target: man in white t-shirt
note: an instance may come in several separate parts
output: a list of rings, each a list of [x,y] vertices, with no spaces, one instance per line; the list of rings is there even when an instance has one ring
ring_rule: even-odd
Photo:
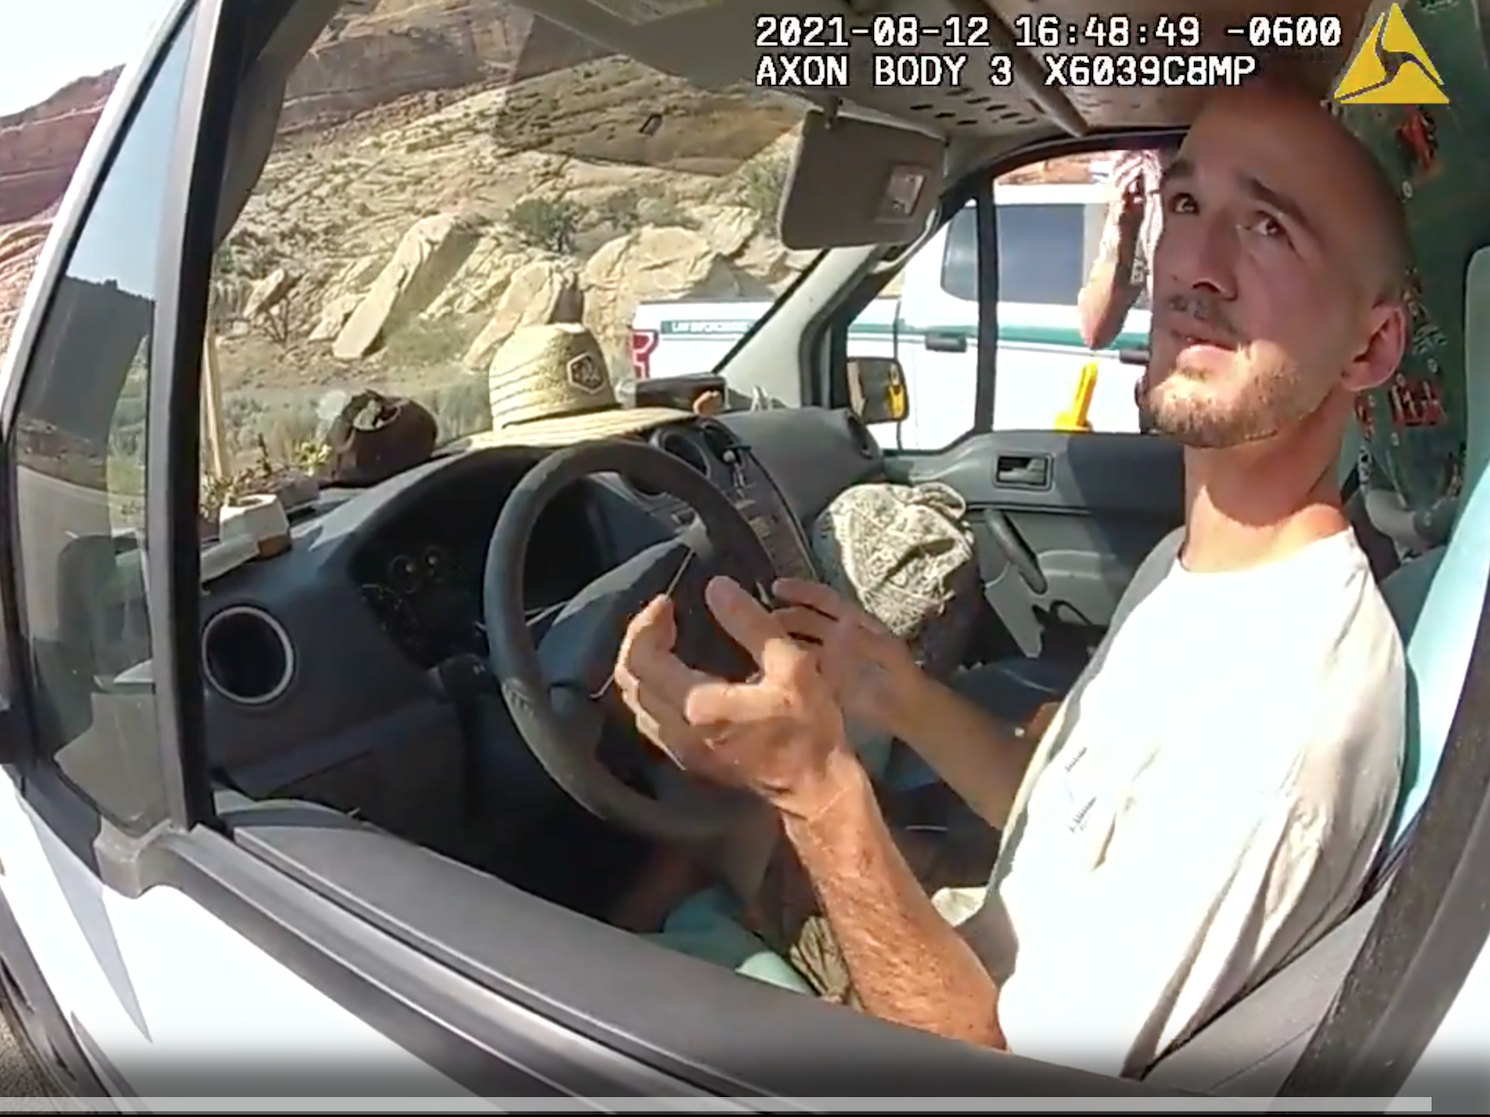
[[[1192,127],[1163,184],[1164,225],[1154,255],[1152,359],[1138,397],[1153,427],[1185,444],[1187,521],[1143,562],[1098,653],[1037,743],[1020,739],[974,704],[916,671],[903,647],[822,586],[782,585],[786,608],[770,614],[726,579],[711,582],[707,601],[722,627],[757,660],[761,675],[742,685],[707,677],[674,657],[671,605],[655,600],[630,625],[615,676],[640,729],[691,772],[753,790],[777,811],[860,1007],[876,1016],[965,1041],[1112,1074],[1136,1074],[1341,919],[1360,898],[1397,799],[1406,715],[1402,642],[1341,510],[1334,472],[1355,396],[1389,378],[1404,351],[1403,287],[1409,252],[1400,205],[1370,155],[1312,98],[1272,81],[1216,94]],[[930,896],[896,841],[843,730],[845,712],[897,736],[1005,838],[988,887]]]

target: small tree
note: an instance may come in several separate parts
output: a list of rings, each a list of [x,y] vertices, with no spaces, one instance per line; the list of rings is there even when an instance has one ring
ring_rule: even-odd
[[[743,165],[739,171],[740,182],[739,191],[742,203],[768,221],[775,221],[786,185],[789,167],[787,159],[778,155],[759,157]]]
[[[536,197],[525,199],[514,205],[507,215],[507,224],[517,238],[530,246],[562,254],[573,253],[583,212],[580,206],[567,198],[559,197]]]

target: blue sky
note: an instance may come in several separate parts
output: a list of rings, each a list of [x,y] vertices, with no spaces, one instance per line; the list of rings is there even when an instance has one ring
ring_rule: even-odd
[[[93,74],[130,61],[143,49],[149,34],[165,8],[165,0],[0,0],[4,7],[0,40],[0,116],[12,113],[36,103],[76,77]]]

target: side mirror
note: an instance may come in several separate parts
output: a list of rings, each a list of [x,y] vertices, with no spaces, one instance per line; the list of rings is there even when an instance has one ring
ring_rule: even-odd
[[[909,415],[908,393],[903,368],[895,357],[850,357],[847,362],[847,373],[851,410],[868,425],[904,421]]]

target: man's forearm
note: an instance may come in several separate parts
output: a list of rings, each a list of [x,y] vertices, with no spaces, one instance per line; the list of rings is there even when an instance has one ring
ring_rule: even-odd
[[[838,777],[843,787],[827,807],[811,819],[787,818],[784,828],[816,890],[862,1008],[880,1018],[982,1046],[1005,1046],[997,1020],[997,989],[987,971],[960,933],[941,917],[900,852],[879,810],[868,777],[855,761],[849,760]]]
[[[1006,828],[1011,808],[1040,735],[1001,721],[955,691],[927,675],[921,675],[902,703],[889,730],[922,758],[975,812],[998,831]]]
[[[1089,348],[1104,348],[1115,339],[1129,310],[1137,298],[1138,291],[1132,279],[1137,252],[1138,233],[1135,229],[1121,231],[1106,237],[1078,299],[1078,314],[1084,339]]]

